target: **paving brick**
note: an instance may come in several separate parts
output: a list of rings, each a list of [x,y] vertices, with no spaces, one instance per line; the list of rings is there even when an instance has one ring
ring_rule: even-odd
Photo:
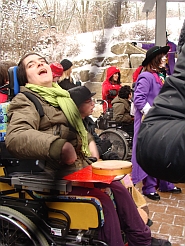
[[[178,237],[182,237],[183,235],[183,228],[182,226],[178,226],[170,224],[165,223],[161,223],[161,225],[159,233],[163,234],[172,235]]]
[[[153,212],[164,213],[165,213],[167,209],[167,205],[162,205],[156,202],[154,203],[155,202],[151,203],[148,203],[149,211]]]
[[[167,209],[166,213],[169,214],[177,215],[181,216],[185,216],[185,209],[176,207],[168,206]]]
[[[159,201],[154,201],[145,197],[149,210],[149,215],[153,222],[153,225],[149,228],[151,228],[152,236],[156,238],[159,238],[169,240],[172,244],[172,246],[185,246],[185,184],[176,184],[176,186],[182,188],[182,193],[180,194],[174,194],[170,193],[158,192],[161,196],[161,200]],[[141,193],[142,189],[142,185],[141,183],[136,186],[139,190]]]
[[[157,233],[155,234],[159,233],[161,225],[161,223],[156,221],[153,221],[153,226],[152,224],[151,229],[152,233]]]
[[[174,217],[174,224],[176,225],[180,225],[185,227],[185,217],[184,216],[180,216],[176,215]]]
[[[167,222],[165,223],[173,224],[175,219],[175,217],[176,216],[162,213],[154,213],[154,215],[152,219],[154,221],[156,221],[160,223]]]
[[[180,207],[185,208],[185,200],[179,200],[178,203],[178,207]]]

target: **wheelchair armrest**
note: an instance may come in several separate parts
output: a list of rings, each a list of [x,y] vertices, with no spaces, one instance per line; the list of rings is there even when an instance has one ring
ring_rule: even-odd
[[[11,185],[16,188],[23,189],[31,190],[36,191],[48,191],[48,192],[56,190],[62,192],[67,193],[72,191],[72,185],[71,181],[61,179],[57,179],[54,177],[45,172],[36,173],[32,174],[28,173],[21,173],[17,172],[19,173],[12,173],[11,176]]]

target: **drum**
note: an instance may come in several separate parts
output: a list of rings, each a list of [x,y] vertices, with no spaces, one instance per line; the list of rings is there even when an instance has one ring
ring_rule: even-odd
[[[125,174],[131,173],[132,169],[132,163],[127,161],[117,160],[106,160],[104,161],[98,161],[91,164],[92,166],[92,172],[95,174],[101,175],[110,176],[127,175]]]

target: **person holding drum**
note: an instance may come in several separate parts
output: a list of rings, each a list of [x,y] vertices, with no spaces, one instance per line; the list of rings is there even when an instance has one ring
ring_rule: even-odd
[[[100,138],[95,131],[95,124],[93,120],[90,116],[92,113],[95,105],[93,97],[96,94],[91,92],[86,86],[82,86],[77,88],[75,88],[68,90],[70,94],[71,97],[75,103],[79,110],[81,116],[83,120],[84,125],[87,130],[93,137],[99,152],[100,159],[105,160],[109,160],[113,161],[111,162],[116,170],[116,166],[119,162],[118,162],[114,160],[119,160],[119,155],[118,157],[117,153],[111,151],[111,144],[110,140],[106,139],[105,140]],[[131,195],[144,221],[150,225],[152,224],[152,220],[148,219],[149,210],[145,199],[141,193],[136,189],[132,182],[130,175],[129,174],[120,181],[126,186]],[[127,162],[124,161],[119,163],[123,165],[124,170],[125,170]],[[97,162],[101,165],[103,165],[101,161]],[[85,98],[84,95],[88,95]],[[88,100],[85,99],[88,98]]]
[[[64,90],[57,84],[52,82],[52,72],[50,67],[45,58],[36,53],[29,53],[22,57],[18,65],[17,75],[20,86],[20,92],[11,101],[8,112],[9,123],[5,143],[8,150],[18,158],[24,158],[41,159],[46,161],[46,169],[62,175],[66,175],[83,168],[89,164],[88,157],[93,153],[97,153],[96,145],[91,145],[93,141],[92,137],[88,135],[83,124],[80,114],[68,91]],[[131,197],[126,188],[120,182],[116,181],[110,184],[116,203],[116,210],[110,197],[104,193],[99,188],[73,187],[71,194],[75,195],[88,196],[86,195],[97,197],[102,203],[105,220],[104,225],[99,230],[99,239],[103,240],[110,246],[124,246],[121,230],[125,232],[129,246],[171,246],[170,242],[165,240],[152,238],[150,228],[143,222]],[[41,118],[34,104],[22,92],[27,91],[37,98],[43,107],[44,112],[44,116]],[[90,103],[89,99],[84,96],[85,100]]]

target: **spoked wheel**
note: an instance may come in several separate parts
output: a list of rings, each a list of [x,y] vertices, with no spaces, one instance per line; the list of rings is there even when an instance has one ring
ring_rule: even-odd
[[[34,223],[24,215],[21,213],[11,208],[4,206],[0,206],[0,246],[41,246],[39,245],[45,246],[49,246],[48,242],[47,241],[43,235],[38,231],[38,229]]]
[[[105,139],[110,140],[111,144],[112,142],[112,151],[117,153],[121,160],[125,160],[127,159],[128,151],[128,143],[124,135],[124,133],[127,134],[121,130],[112,129],[108,129],[104,131],[98,136],[102,139]]]

